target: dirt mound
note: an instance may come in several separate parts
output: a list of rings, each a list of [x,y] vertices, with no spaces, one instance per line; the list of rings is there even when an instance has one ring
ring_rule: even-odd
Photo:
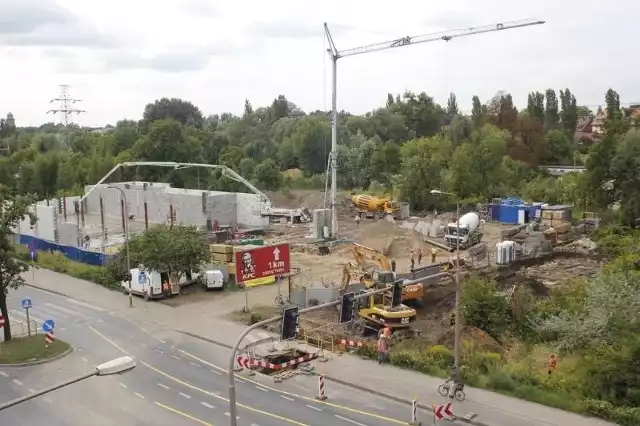
[[[482,330],[474,327],[469,327],[463,326],[461,330],[461,338],[463,346],[468,345],[477,350],[501,353],[503,349],[497,341]],[[438,340],[438,344],[444,345],[453,349],[455,341],[455,333],[453,329],[449,329],[441,334]]]
[[[274,207],[287,208],[295,208],[304,207],[312,209],[322,208],[324,203],[324,191],[316,190],[291,190],[288,194],[284,194],[281,192],[265,191],[265,193],[270,199]]]

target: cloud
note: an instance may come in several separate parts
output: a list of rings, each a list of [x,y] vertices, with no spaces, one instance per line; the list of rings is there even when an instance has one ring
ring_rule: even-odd
[[[79,47],[115,47],[118,43],[115,38],[107,36],[72,13],[56,4],[53,0],[19,0],[14,2],[6,1],[0,2],[0,45],[10,46]]]

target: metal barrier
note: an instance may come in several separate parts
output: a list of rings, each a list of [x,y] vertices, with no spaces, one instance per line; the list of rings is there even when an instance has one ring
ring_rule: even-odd
[[[12,333],[12,337],[25,337],[29,335],[29,327],[26,321],[10,321],[10,324]],[[38,335],[38,323],[34,320],[29,320],[30,330],[30,335]]]
[[[319,328],[312,330],[301,329],[299,336],[302,340],[304,340],[307,346],[312,346],[318,348],[318,360],[322,362],[326,362],[327,358],[323,355],[325,350],[329,351],[333,353],[337,347],[333,338],[325,338],[319,331],[324,327],[319,327]]]

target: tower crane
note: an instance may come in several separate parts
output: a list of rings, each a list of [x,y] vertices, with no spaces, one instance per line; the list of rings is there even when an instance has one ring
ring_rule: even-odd
[[[534,20],[521,20],[463,29],[459,29],[413,36],[402,37],[397,39],[348,49],[340,51],[337,49],[327,23],[324,23],[325,34],[329,45],[327,51],[332,61],[332,144],[330,156],[331,180],[331,199],[332,221],[331,234],[336,237],[338,229],[336,208],[337,180],[337,63],[338,59],[406,46],[438,41],[443,41],[447,42],[457,38],[499,31],[515,29],[544,24],[546,21]]]

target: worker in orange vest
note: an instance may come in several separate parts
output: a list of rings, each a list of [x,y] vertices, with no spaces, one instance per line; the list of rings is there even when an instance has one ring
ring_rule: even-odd
[[[165,297],[168,297],[170,293],[170,289],[168,281],[164,281],[162,285],[163,289],[163,294],[164,292]]]
[[[377,343],[378,357],[378,363],[381,364],[387,361],[389,345],[390,335],[390,331],[389,327],[385,327],[379,334],[379,338]]]
[[[557,359],[556,355],[552,353],[549,358],[548,367],[548,376],[551,376],[552,373],[555,372],[557,364]]]

